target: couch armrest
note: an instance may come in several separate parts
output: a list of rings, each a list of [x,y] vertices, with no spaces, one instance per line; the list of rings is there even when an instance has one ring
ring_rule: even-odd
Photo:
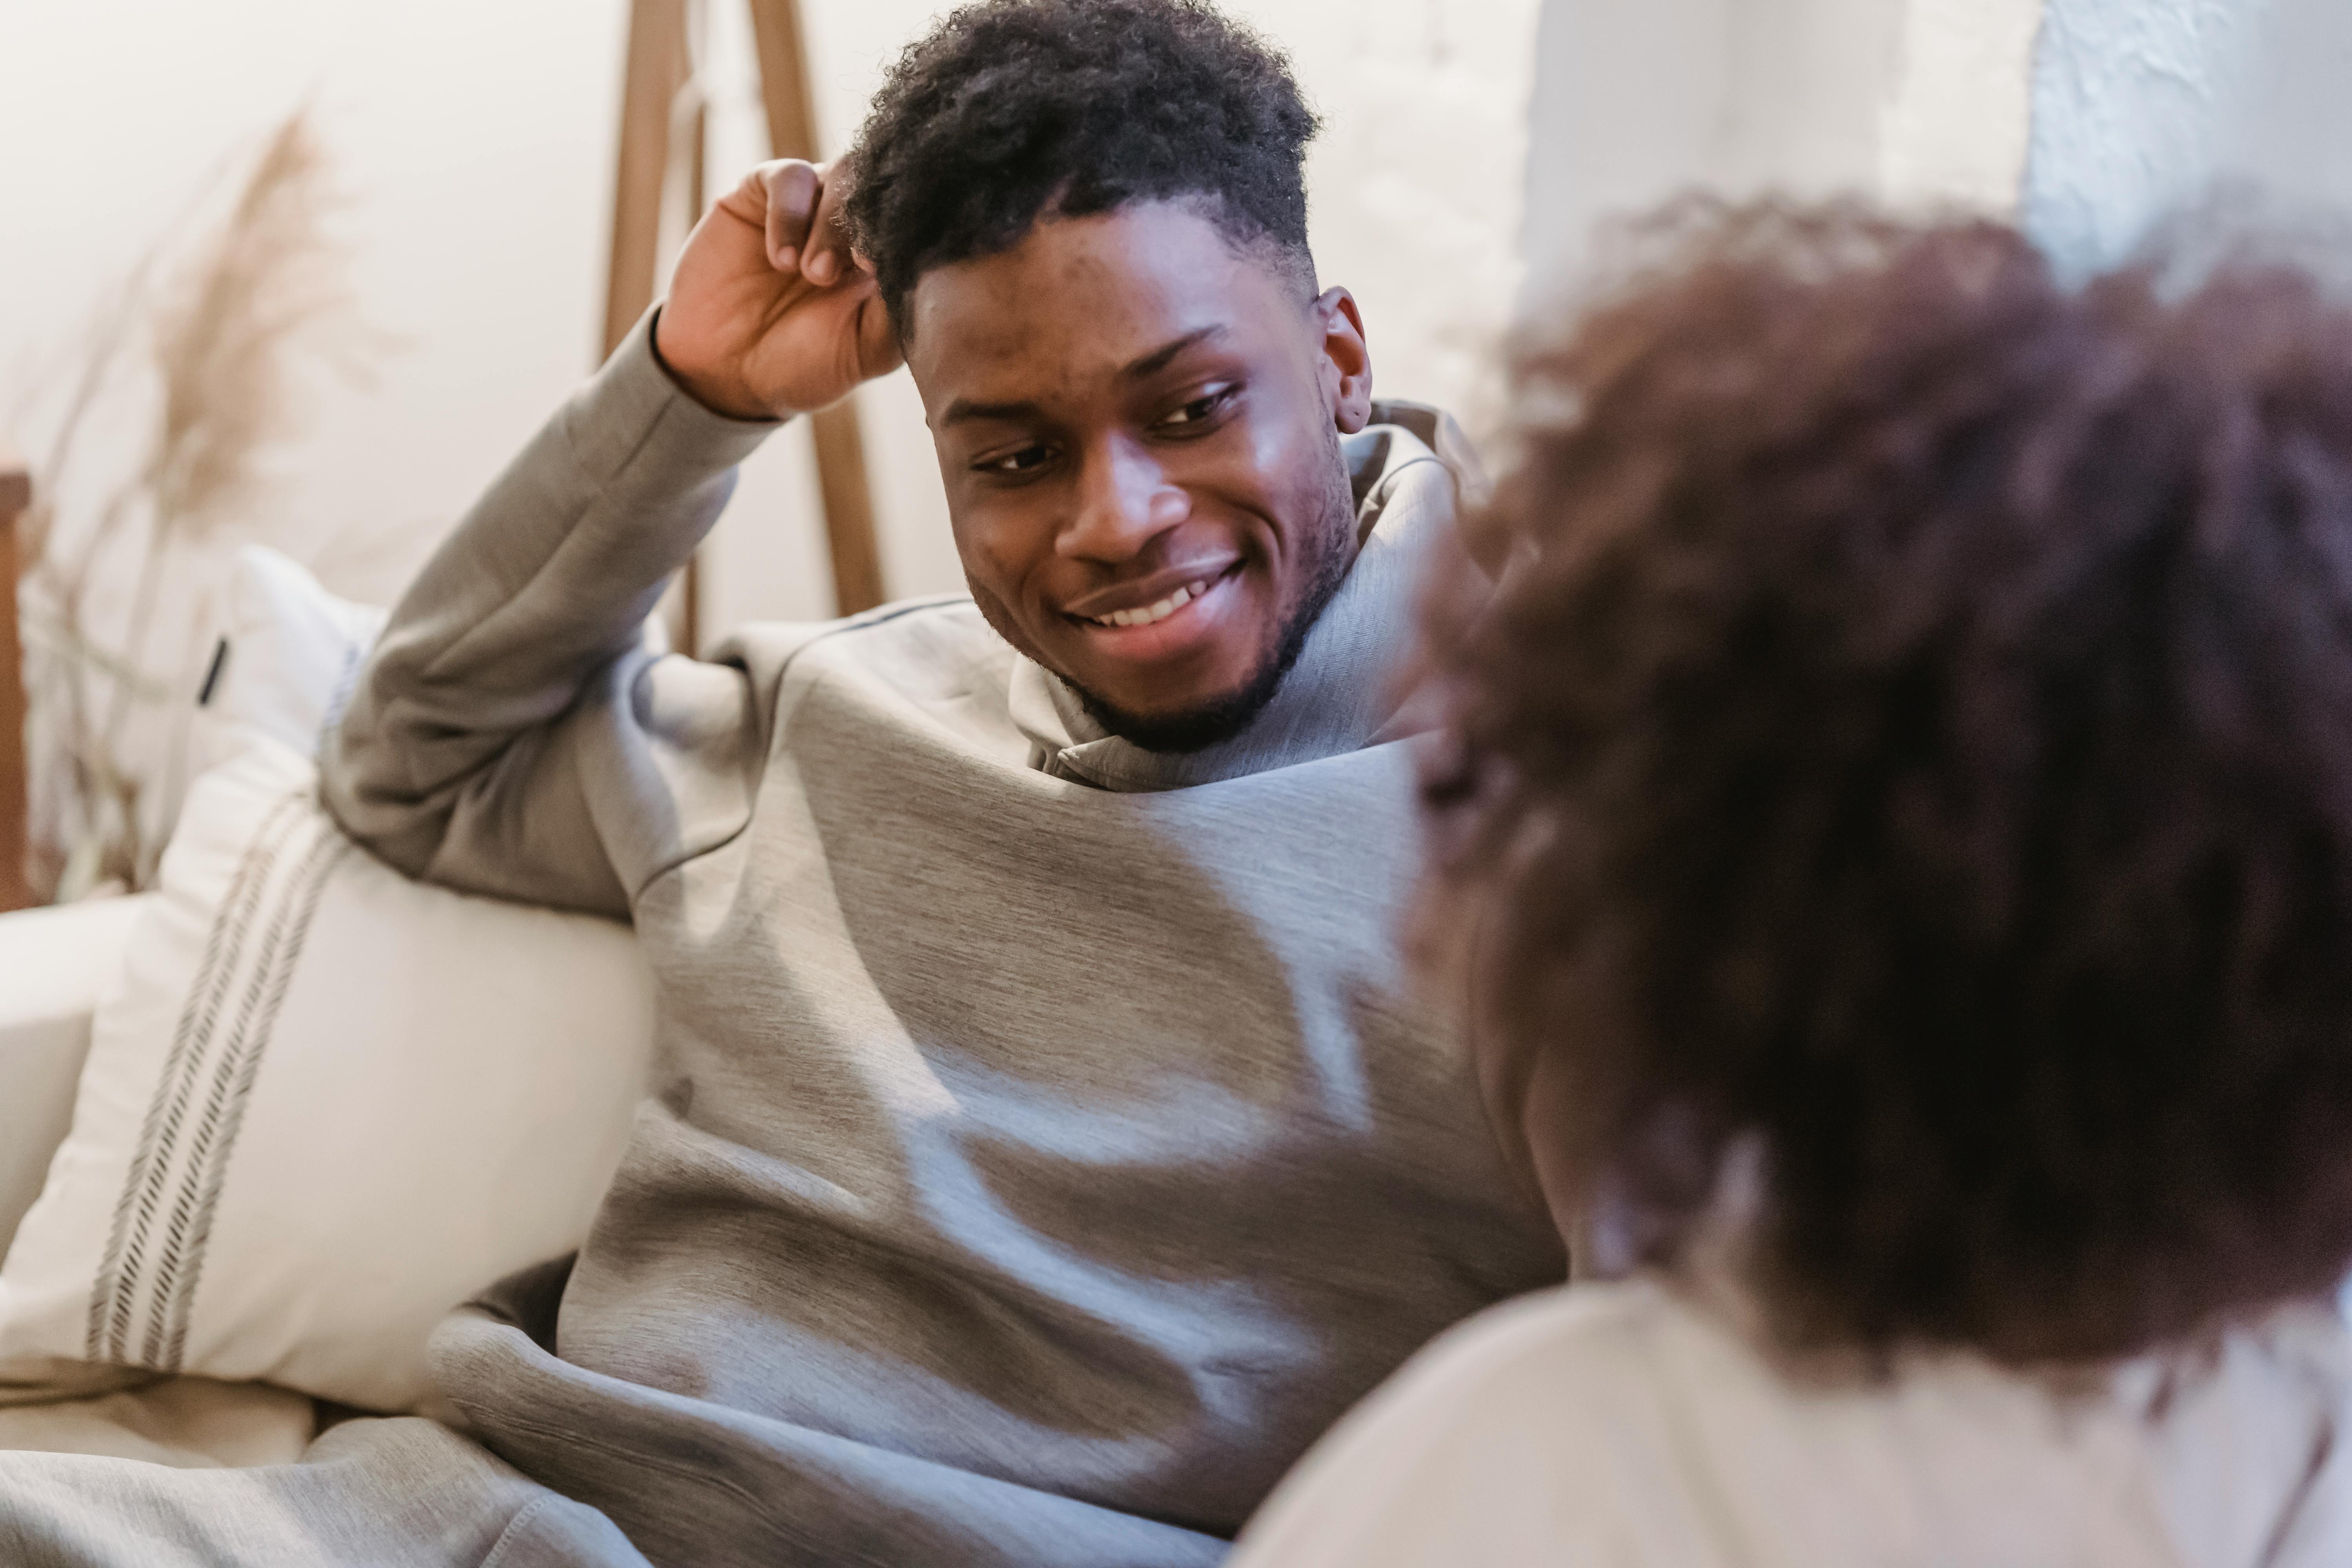
[[[0,1258],[43,1185],[52,1156],[68,1129],[95,1005],[120,973],[132,923],[148,900],[141,896],[0,914]]]

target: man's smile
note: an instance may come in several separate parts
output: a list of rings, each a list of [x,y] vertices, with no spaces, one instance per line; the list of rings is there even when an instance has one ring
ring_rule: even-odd
[[[1197,555],[1190,561],[1128,580],[1111,584],[1070,600],[1061,607],[1065,616],[1076,620],[1112,626],[1143,625],[1163,617],[1191,598],[1198,598],[1213,585],[1239,570],[1243,562],[1236,552]]]
[[[1097,591],[1064,611],[1065,619],[1079,629],[1090,652],[1122,660],[1150,662],[1180,656],[1220,633],[1228,618],[1244,563],[1239,558],[1176,569]]]

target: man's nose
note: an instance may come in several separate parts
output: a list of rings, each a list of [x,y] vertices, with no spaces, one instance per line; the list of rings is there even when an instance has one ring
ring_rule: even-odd
[[[1139,441],[1114,439],[1088,452],[1080,473],[1076,511],[1055,542],[1064,556],[1116,563],[1135,558],[1155,537],[1186,520],[1191,505],[1185,491],[1171,482],[1154,455]]]

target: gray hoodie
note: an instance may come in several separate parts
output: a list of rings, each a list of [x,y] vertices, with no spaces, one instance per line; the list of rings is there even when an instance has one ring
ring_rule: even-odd
[[[492,488],[398,607],[326,759],[325,799],[349,832],[406,872],[468,890],[631,918],[657,976],[662,1079],[577,1264],[534,1272],[446,1325],[435,1347],[444,1389],[487,1445],[531,1477],[605,1511],[656,1563],[1206,1563],[1319,1432],[1433,1333],[1495,1300],[1561,1278],[1564,1261],[1542,1211],[1505,1175],[1446,1009],[1414,993],[1396,937],[1417,857],[1409,759],[1388,678],[1408,635],[1415,563],[1452,515],[1458,481],[1450,425],[1399,405],[1345,444],[1363,526],[1361,553],[1271,705],[1236,739],[1193,755],[1154,755],[1097,729],[1059,679],[1013,652],[962,597],[897,605],[835,625],[747,628],[707,663],[640,652],[641,623],[728,496],[731,469],[771,429],[709,415],[668,383],[644,326]]]

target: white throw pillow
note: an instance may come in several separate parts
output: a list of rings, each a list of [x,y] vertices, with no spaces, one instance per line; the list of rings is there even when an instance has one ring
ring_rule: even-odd
[[[227,580],[214,652],[195,719],[194,753],[198,773],[229,761],[257,738],[272,739],[307,756],[316,756],[322,735],[347,704],[360,668],[388,617],[383,608],[355,604],[328,593],[305,567],[273,549],[249,544],[239,549]]]
[[[359,671],[390,616],[387,609],[345,600],[327,591],[306,567],[269,547],[249,544],[238,548],[214,626],[215,643],[195,719],[193,754],[198,773],[233,759],[256,739],[268,738],[315,759],[327,731],[340,719],[352,694]],[[655,654],[670,651],[665,623],[657,615],[645,624],[645,647]]]
[[[240,756],[196,781],[129,945],[122,983],[98,1009],[68,1135],[0,1269],[0,1369],[73,1357],[278,1384],[375,1410],[412,1409],[430,1396],[424,1343],[445,1310],[503,1274],[577,1247],[611,1176],[646,1079],[653,1029],[651,981],[631,931],[613,922],[473,898],[405,879],[344,839],[317,804],[314,765],[295,749],[258,739]]]

